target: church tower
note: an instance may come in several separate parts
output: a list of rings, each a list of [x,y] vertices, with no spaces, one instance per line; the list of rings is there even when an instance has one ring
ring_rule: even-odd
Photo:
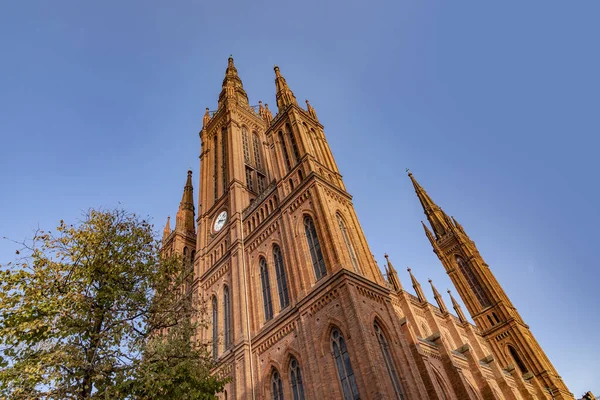
[[[216,111],[206,110],[200,135],[200,172],[198,204],[194,209],[191,171],[188,175],[173,232],[168,221],[163,236],[164,251],[191,257],[194,272],[187,288],[207,305],[209,322],[198,330],[197,339],[212,344],[212,354],[219,366],[215,372],[231,378],[220,398],[229,399],[338,399],[351,400],[366,399],[501,400],[546,399],[543,383],[567,399],[568,392],[539,348],[515,310],[494,280],[496,291],[487,288],[493,277],[477,273],[470,274],[481,281],[482,289],[473,293],[464,278],[453,280],[478,325],[492,321],[498,332],[487,326],[485,332],[499,361],[494,358],[484,337],[466,319],[457,302],[450,298],[459,318],[452,315],[440,293],[430,281],[436,306],[429,303],[417,278],[418,269],[408,271],[417,297],[406,290],[386,253],[385,279],[371,252],[314,107],[307,101],[301,106],[278,66],[274,66],[276,114],[265,104],[251,105],[233,59],[229,56]],[[437,236],[427,233],[438,250],[454,239],[462,262],[474,266],[475,247],[458,224],[448,219],[423,192],[419,194]],[[517,368],[525,368],[519,376],[505,368],[513,362],[500,351],[505,342],[492,342],[497,335],[510,339],[511,348],[520,355]],[[527,373],[536,374],[537,390],[528,380]]]
[[[524,379],[534,384],[540,396],[551,393],[553,399],[574,399],[571,394],[537,341],[483,259],[476,246],[459,223],[448,215],[434,203],[410,172],[408,174],[431,227],[432,231],[423,223],[423,227],[435,253],[442,263],[477,326],[490,345],[494,354],[504,367],[515,368]]]

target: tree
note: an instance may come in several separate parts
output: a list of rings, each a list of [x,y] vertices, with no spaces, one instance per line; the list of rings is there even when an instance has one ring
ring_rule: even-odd
[[[161,255],[159,242],[154,239],[153,227],[147,221],[121,209],[106,211],[91,210],[78,225],[68,225],[61,221],[55,233],[38,230],[31,241],[22,244],[18,259],[0,267],[0,396],[15,399],[83,399],[172,398],[211,399],[223,389],[225,380],[210,374],[215,367],[205,344],[198,344],[192,339],[196,328],[204,323],[205,310],[183,284],[191,272],[177,256],[166,257]],[[177,397],[180,384],[185,387],[186,396]]]

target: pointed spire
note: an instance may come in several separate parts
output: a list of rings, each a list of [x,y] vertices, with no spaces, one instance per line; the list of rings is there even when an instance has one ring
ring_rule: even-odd
[[[275,81],[276,85],[276,97],[278,109],[280,111],[287,106],[291,104],[298,105],[297,101],[293,93],[287,84],[285,79],[280,72],[279,66],[275,65],[274,69],[276,77]]]
[[[228,65],[226,69],[225,76],[222,85],[222,90],[219,96],[219,108],[224,105],[227,99],[234,101],[236,100],[245,104],[248,104],[248,98],[243,86],[242,81],[238,74],[236,67],[235,68],[233,57],[230,55],[228,59]]]
[[[412,284],[418,298],[421,302],[427,302],[427,300],[422,289],[420,284],[412,273],[412,272],[411,268],[406,268],[409,273],[411,278]]]
[[[435,287],[431,279],[428,280],[432,288],[433,294],[434,292],[434,297],[437,303],[439,308],[442,312],[442,313],[447,314],[448,310],[444,302],[442,297]]]
[[[265,103],[265,105],[263,117],[265,120],[268,126],[270,125],[273,118],[272,112],[270,110],[268,106],[269,105]]]
[[[187,178],[178,212],[176,216],[176,223],[175,230],[193,234],[195,234],[194,219],[195,211],[193,199],[192,170],[189,170],[187,174]]]
[[[305,100],[307,106],[307,110],[309,114],[312,117],[318,122],[318,118],[315,110],[309,102],[309,100]]]
[[[454,217],[451,217],[454,224],[458,230],[464,234],[465,234],[464,228],[462,226]]]
[[[467,320],[462,310],[461,306],[460,306],[452,295],[451,291],[448,288],[447,292],[449,293],[453,306],[454,309],[458,317],[461,322],[465,323],[468,321]]]
[[[203,128],[206,127],[211,118],[210,115],[209,108],[207,107],[205,111],[205,113],[203,117]]]
[[[449,232],[450,228],[447,215],[435,204],[426,192],[419,184],[413,176],[412,172],[407,169],[408,175],[412,182],[416,193],[418,197],[429,222],[437,239],[438,239],[448,232]]]
[[[398,275],[389,258],[388,254],[385,254],[384,256],[386,260],[386,266],[385,266],[388,279],[388,280],[394,289],[397,292],[402,290],[402,288]]]
[[[168,216],[166,224],[163,231],[163,241],[165,241],[170,234],[171,233],[170,220],[170,216]]]

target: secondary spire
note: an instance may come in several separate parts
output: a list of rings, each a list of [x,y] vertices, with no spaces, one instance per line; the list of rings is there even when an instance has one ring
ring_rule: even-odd
[[[416,193],[423,208],[425,214],[430,224],[437,239],[438,239],[449,231],[450,227],[448,223],[449,217],[445,214],[441,208],[436,205],[424,189],[420,185],[413,176],[412,172],[407,169],[408,175],[412,182]]]
[[[248,104],[248,98],[243,86],[242,80],[239,76],[232,56],[230,55],[228,59],[228,65],[225,72],[225,76],[222,85],[222,90],[219,96],[219,107],[223,106],[228,99]]]
[[[448,312],[447,308],[444,302],[442,297],[434,285],[431,279],[428,280],[432,288],[432,290],[434,294],[434,298],[436,301],[442,313],[447,314]]]
[[[407,268],[408,273],[409,272],[413,287],[419,300],[420,301],[424,303],[428,301],[427,300],[422,289],[420,284],[412,273],[412,272],[411,268]]]
[[[390,284],[391,284],[395,291],[401,291],[402,287],[397,273],[390,260],[388,254],[385,254],[384,256],[386,260],[386,267],[385,265],[388,280]]]
[[[280,111],[287,106],[291,104],[299,105],[298,104],[294,94],[288,86],[286,80],[282,75],[278,66],[275,64],[274,69],[276,77],[275,81],[276,85],[276,99],[279,112]]]
[[[187,174],[186,184],[185,184],[181,202],[176,217],[176,225],[175,230],[193,234],[195,234],[194,220],[195,210],[193,199],[192,170],[189,170]]]
[[[450,296],[453,307],[459,319],[462,323],[466,323],[468,321],[467,320],[463,312],[461,307],[452,295],[451,291],[448,289],[447,291]]]

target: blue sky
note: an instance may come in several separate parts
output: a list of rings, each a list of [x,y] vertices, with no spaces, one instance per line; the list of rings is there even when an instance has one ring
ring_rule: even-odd
[[[408,166],[436,202],[461,222],[575,396],[589,390],[600,392],[600,364],[597,229],[600,225],[598,177],[600,67],[598,1],[454,2],[305,0],[294,2],[103,1],[99,2],[60,1],[2,2],[0,6],[0,235],[20,239],[30,235],[35,227],[54,228],[60,219],[75,221],[87,208],[121,206],[152,217],[160,230],[168,214],[175,215],[188,167],[198,174],[199,134],[204,107],[215,108],[228,55],[232,53],[252,104],[263,101],[275,105],[273,64],[277,63],[300,102],[307,97],[316,108],[374,254],[380,262],[388,251],[406,287],[410,282],[404,268],[408,264],[424,286],[431,277],[441,291],[451,285],[421,229],[422,210],[404,170]],[[14,244],[0,240],[0,263],[13,258]]]

